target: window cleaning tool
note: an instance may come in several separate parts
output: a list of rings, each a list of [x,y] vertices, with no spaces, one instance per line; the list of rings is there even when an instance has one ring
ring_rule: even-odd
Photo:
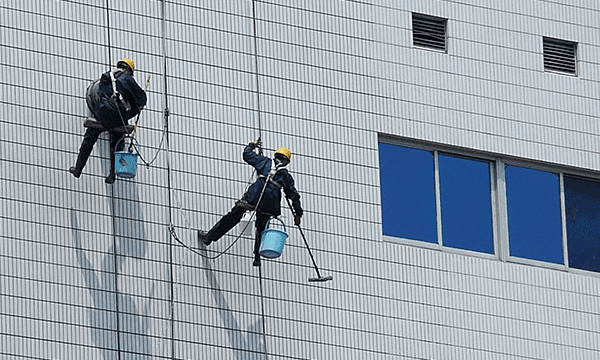
[[[323,282],[328,281],[333,279],[333,276],[329,275],[324,277],[321,275],[318,267],[312,253],[305,236],[303,231],[299,224],[297,226],[308,251],[313,264],[317,274],[317,277],[309,278],[308,281],[311,282]],[[295,215],[291,204],[289,198],[288,200],[286,196],[286,200],[288,203],[288,205],[294,216],[295,218]]]

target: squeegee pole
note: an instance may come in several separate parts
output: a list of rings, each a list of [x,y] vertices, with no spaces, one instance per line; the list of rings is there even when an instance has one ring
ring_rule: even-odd
[[[320,273],[317,265],[311,250],[309,246],[303,231],[299,224],[297,227],[299,230],[302,238],[305,244],[308,251],[313,264],[317,274],[318,278],[321,279],[322,277]],[[291,210],[293,215],[296,216],[296,215],[293,210],[293,208],[289,200],[286,196],[286,200],[290,209]]]
[[[317,274],[318,278],[321,278],[321,274],[320,273],[317,265],[311,250],[306,239],[306,238],[300,225],[297,225],[298,228],[300,232],[304,242],[306,246],[313,264]]]

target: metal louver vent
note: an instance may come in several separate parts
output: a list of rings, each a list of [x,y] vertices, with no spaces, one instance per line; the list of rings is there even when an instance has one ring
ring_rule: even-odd
[[[433,17],[431,16],[413,13],[412,15],[413,31],[413,44],[416,46],[420,46],[443,51],[446,51],[446,28],[447,20],[442,18]]]
[[[543,44],[544,66],[545,70],[556,71],[572,74],[576,74],[576,43],[567,41],[543,37]]]

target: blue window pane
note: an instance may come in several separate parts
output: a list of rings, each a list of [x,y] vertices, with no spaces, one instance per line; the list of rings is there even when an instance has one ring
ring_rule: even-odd
[[[438,156],[440,176],[440,187],[442,222],[443,245],[451,247],[494,254],[494,249],[492,223],[492,217],[490,175],[490,163],[443,155]]]
[[[506,182],[510,255],[513,256],[562,264],[564,264],[562,246],[562,229],[560,213],[559,179],[557,174],[509,165],[506,169]]]
[[[564,176],[564,181],[566,221],[567,229],[567,242],[569,262],[569,266],[575,268],[593,271],[600,272],[600,183],[576,178]]]
[[[434,176],[433,154],[427,151],[380,143],[379,146],[380,166],[382,210],[383,233],[386,235],[437,243],[437,237]]]

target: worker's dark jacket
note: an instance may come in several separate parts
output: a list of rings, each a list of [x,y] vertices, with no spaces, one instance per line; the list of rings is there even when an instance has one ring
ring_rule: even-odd
[[[278,159],[272,159],[258,154],[254,152],[255,146],[253,142],[245,147],[243,154],[243,159],[256,169],[259,177],[249,188],[244,195],[242,199],[255,206],[258,201],[264,186],[267,177],[272,167],[279,163]],[[303,212],[300,202],[300,196],[294,186],[294,181],[292,177],[286,169],[282,168],[274,175],[273,180],[281,186],[287,198],[291,200],[292,206],[296,215],[302,216]],[[265,212],[274,216],[279,216],[281,213],[281,190],[275,183],[269,182],[265,190],[257,210]]]
[[[147,99],[145,92],[136,82],[133,77],[122,71],[118,70],[114,73],[117,90],[124,101],[112,101],[113,89],[110,72],[104,73],[99,80],[90,85],[87,96],[88,105],[98,120],[103,124],[105,128],[112,128],[122,126],[131,118],[139,114],[142,108],[146,105]]]

